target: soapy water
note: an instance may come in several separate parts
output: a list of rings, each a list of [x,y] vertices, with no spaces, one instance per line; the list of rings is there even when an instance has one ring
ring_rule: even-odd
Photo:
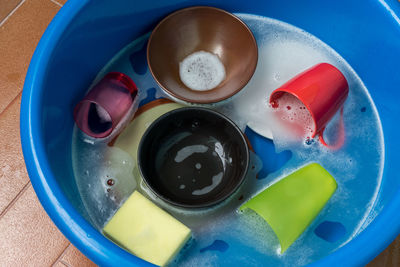
[[[222,240],[215,240],[212,244],[208,246],[201,249],[200,252],[202,253],[208,251],[217,251],[224,252],[229,248],[229,244]]]
[[[186,266],[214,266],[243,264],[247,266],[262,266],[305,265],[323,257],[345,244],[365,228],[377,213],[373,208],[382,177],[383,157],[383,140],[379,117],[366,88],[350,66],[333,50],[315,37],[300,29],[279,21],[259,16],[244,14],[237,14],[249,27],[254,34],[259,48],[259,57],[256,72],[246,87],[230,101],[219,107],[213,107],[228,116],[244,131],[247,124],[256,132],[273,137],[276,151],[284,153],[289,149],[293,155],[281,168],[256,179],[256,175],[262,167],[263,163],[273,159],[265,157],[259,158],[252,152],[249,171],[243,184],[232,196],[222,203],[210,209],[198,210],[186,210],[169,205],[155,196],[132,168],[136,160],[119,148],[102,145],[84,137],[75,127],[74,131],[72,151],[74,173],[80,194],[94,225],[100,229],[115,212],[132,191],[136,189],[190,228],[193,234],[193,239],[171,265]],[[332,151],[321,145],[318,140],[311,139],[307,142],[289,142],[288,132],[280,131],[281,120],[274,120],[273,111],[269,106],[268,98],[272,91],[294,76],[312,66],[322,62],[327,62],[337,67],[345,76],[349,84],[349,95],[344,105],[345,143],[340,150]],[[249,209],[241,213],[237,212],[240,205],[275,182],[310,162],[318,162],[333,175],[338,184],[338,188],[323,210],[294,244],[281,256],[278,241],[272,230],[266,222]],[[143,49],[149,35],[145,35],[129,45],[115,56],[103,69],[96,78],[100,79],[108,71],[120,71],[130,76],[139,88],[139,101],[147,99],[147,88],[155,98],[165,96],[143,63],[140,74],[135,72],[129,56]],[[346,231],[342,237],[334,242],[328,242],[315,234],[314,230],[324,221],[339,222]],[[327,126],[323,137],[328,143],[336,140],[340,117],[338,112]],[[216,240],[222,240],[229,245],[224,251],[212,250],[199,252]],[[108,186],[108,176],[112,176],[115,185]]]
[[[180,62],[179,67],[179,72],[181,81],[189,88],[193,90],[200,91],[205,91],[210,90],[218,86],[225,78],[225,68],[223,64],[220,60],[218,56],[209,52],[203,51],[197,51],[184,58],[182,62]]]
[[[339,222],[324,221],[316,227],[314,231],[317,236],[327,241],[332,243],[336,242],[342,238],[343,238],[346,232],[346,230],[344,226]]]
[[[124,151],[116,147],[109,147],[105,144],[94,144],[91,142],[87,142],[87,137],[75,127],[74,132],[74,137],[75,143],[72,147],[74,172],[81,197],[84,203],[90,217],[95,227],[100,229],[104,226],[104,222],[110,218],[134,190],[137,184],[132,172],[135,164],[131,156]]]

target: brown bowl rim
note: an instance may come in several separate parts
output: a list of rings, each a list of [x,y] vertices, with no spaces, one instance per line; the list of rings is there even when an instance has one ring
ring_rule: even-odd
[[[169,95],[179,100],[183,101],[187,103],[198,104],[212,104],[224,101],[232,97],[238,93],[246,86],[253,76],[255,72],[258,62],[258,46],[254,36],[252,32],[248,26],[238,17],[231,13],[225,10],[219,8],[208,6],[192,6],[186,8],[180,9],[171,13],[161,20],[152,31],[147,43],[146,53],[146,57],[149,69],[152,76],[163,91]],[[240,22],[249,33],[255,48],[256,56],[256,61],[252,70],[252,74],[246,79],[242,86],[240,86],[234,91],[226,96],[214,99],[206,100],[196,100],[183,97],[181,95],[177,94],[165,87],[161,84],[156,76],[153,72],[150,62],[149,57],[149,48],[154,34],[161,25],[167,20],[171,17],[183,12],[197,9],[210,9],[218,11],[230,16]]]

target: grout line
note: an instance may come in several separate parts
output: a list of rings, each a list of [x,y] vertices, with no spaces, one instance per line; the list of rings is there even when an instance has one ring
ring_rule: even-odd
[[[28,188],[30,184],[30,182],[29,180],[25,186],[24,184],[24,186],[21,190],[14,198],[5,208],[0,214],[0,219],[8,212],[13,205],[20,197]]]
[[[69,243],[65,249],[63,251],[55,260],[51,266],[53,267],[59,262],[67,266],[68,267],[68,265],[64,264],[66,263],[62,261],[62,258],[65,254],[67,250],[71,245],[71,243]]]
[[[13,98],[1,112],[0,110],[0,117],[6,112],[8,108],[10,108],[13,104],[13,103],[17,101],[18,99],[22,94],[22,90],[20,90],[20,91],[14,98],[14,100]]]
[[[74,267],[72,266],[68,263],[63,260],[60,260],[60,264],[61,262],[64,266],[69,267]]]
[[[22,6],[22,4],[27,0],[23,0],[7,15],[0,23],[0,27],[15,13],[20,6]]]
[[[55,0],[50,0],[50,1],[59,6],[61,7],[64,6]]]

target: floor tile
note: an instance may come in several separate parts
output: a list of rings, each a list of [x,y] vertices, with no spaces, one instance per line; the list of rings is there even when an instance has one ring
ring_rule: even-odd
[[[59,261],[57,262],[56,263],[51,266],[53,267],[74,267],[72,266],[68,266],[63,263]]]
[[[0,115],[4,110],[17,95],[21,90],[18,86],[11,82],[5,77],[3,75],[0,70],[0,90],[1,94],[0,101]]]
[[[62,5],[63,5],[68,1],[66,0],[52,0],[57,2]]]
[[[17,95],[19,96],[14,100],[0,116],[0,147],[1,149],[0,158],[0,215],[8,205],[28,182],[29,180],[26,170],[21,148],[19,129],[19,120],[21,95]]]
[[[6,18],[22,0],[0,0],[0,23]]]
[[[387,247],[384,251],[368,264],[367,265],[366,267],[385,267],[400,266],[400,236],[398,236],[392,243],[391,245]]]
[[[85,256],[75,247],[71,244],[66,250],[60,259],[60,262],[65,264],[66,266],[75,267],[95,267],[96,265]]]
[[[9,210],[5,214],[0,220],[0,252],[1,266],[49,266],[54,263],[68,245],[69,243],[52,222],[40,204],[31,185],[27,189]]]
[[[25,76],[31,57],[40,38],[51,20],[59,9],[59,6],[48,0],[26,0],[18,9],[0,28],[0,53],[1,57],[0,66],[0,72],[7,82],[15,83],[20,88],[22,88]],[[14,94],[17,95],[18,91]]]

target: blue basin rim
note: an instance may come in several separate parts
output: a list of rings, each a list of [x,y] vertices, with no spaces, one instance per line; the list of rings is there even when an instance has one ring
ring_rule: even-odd
[[[41,39],[32,58],[25,81],[22,98],[20,119],[21,139],[24,157],[31,182],[42,205],[52,220],[65,236],[82,252],[98,265],[103,266],[117,265],[122,266],[152,266],[152,265],[126,252],[107,239],[95,229],[79,214],[66,197],[55,179],[46,156],[45,147],[43,143],[43,131],[41,125],[41,115],[39,110],[34,108],[41,104],[41,92],[46,74],[46,69],[52,53],[66,28],[82,8],[89,3],[89,0],[69,0],[51,22]],[[344,246],[327,256],[311,264],[318,266],[337,266],[340,262],[340,266],[354,266],[363,265],[370,261],[392,242],[400,231],[400,220],[398,211],[400,210],[400,189],[396,196],[382,211],[364,231]]]

